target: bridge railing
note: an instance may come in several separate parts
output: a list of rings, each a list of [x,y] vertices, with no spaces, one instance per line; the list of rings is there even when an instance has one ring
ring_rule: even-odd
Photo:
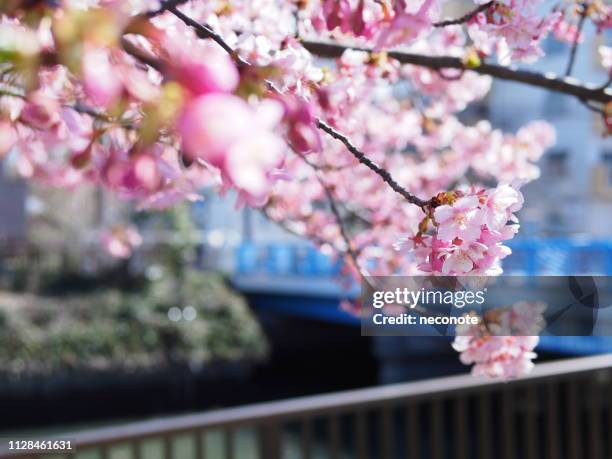
[[[564,239],[526,239],[513,241],[509,245],[514,252],[502,262],[506,274],[530,276],[543,275],[612,275],[612,241]],[[341,268],[341,262],[320,252],[314,246],[286,243],[259,245],[251,243],[244,243],[237,248],[235,255],[235,270],[237,274],[248,274],[253,273],[262,274],[310,277],[326,277],[337,275]]]
[[[123,425],[64,435],[73,441],[77,458],[124,459],[158,458],[163,459],[315,459],[323,456],[331,459],[468,458],[534,459],[538,458],[599,459],[612,457],[612,355],[600,356],[540,364],[531,375],[506,383],[480,379],[465,375],[267,403]],[[0,453],[0,458],[11,457],[5,451]],[[58,459],[71,456],[53,455]]]

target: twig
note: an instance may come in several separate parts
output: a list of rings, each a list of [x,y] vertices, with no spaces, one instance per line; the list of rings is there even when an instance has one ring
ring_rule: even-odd
[[[351,240],[345,227],[341,214],[334,197],[332,188],[328,185],[321,175],[318,167],[302,154],[295,152],[314,172],[316,177],[324,192],[333,215],[339,228],[340,233],[346,246],[346,252],[354,263],[356,269],[361,273],[361,269],[358,260],[358,253],[353,249]]]
[[[570,56],[565,76],[568,77],[571,75],[575,62],[582,32],[585,22],[587,16],[588,8],[588,2],[581,3],[581,8],[580,17],[577,29],[575,38],[570,52]]]
[[[129,54],[135,58],[139,61],[150,66],[159,72],[163,72],[164,64],[162,60],[154,56],[138,47],[131,42],[125,37],[121,37],[121,45],[124,51]]]
[[[169,10],[170,8],[179,6],[185,3],[190,0],[168,0],[161,3],[160,7],[154,10],[152,10],[144,14],[148,17],[151,18],[162,14]]]
[[[606,103],[612,101],[612,90],[582,85],[572,78],[560,78],[553,74],[549,73],[544,74],[535,72],[485,63],[473,68],[468,68],[461,58],[446,56],[430,56],[399,51],[389,51],[388,56],[404,64],[410,64],[430,68],[434,70],[451,68],[472,71],[479,74],[491,76],[498,79],[512,81],[546,89],[552,91],[574,96],[580,99]],[[346,50],[350,49],[372,53],[374,49],[368,48],[346,46],[330,42],[312,41],[303,41],[302,45],[312,53],[320,57],[335,58],[341,57]]]
[[[112,124],[118,124],[127,129],[134,129],[134,127],[129,123],[114,119],[108,115],[101,111],[78,102],[74,104],[64,104],[63,108],[71,109],[77,112],[88,115],[97,120]],[[0,97],[4,96],[18,98],[24,100],[28,100],[25,91],[20,91],[21,88],[15,89],[8,89],[0,86]]]
[[[594,105],[590,102],[589,101],[581,100],[581,102],[584,106],[590,110],[603,116],[605,116],[605,110],[602,108]]]
[[[180,19],[186,25],[193,28],[199,37],[205,39],[211,39],[224,49],[233,59],[239,67],[246,67],[250,65],[247,61],[242,58],[226,41],[209,26],[206,24],[202,24],[196,21],[184,14],[174,5],[170,5],[166,9]]]
[[[612,86],[612,74],[611,74],[608,79],[604,84],[600,86],[600,90],[604,90],[610,86],[611,84]]]
[[[442,21],[433,23],[433,27],[441,28],[454,25],[458,25],[463,24],[468,22],[475,17],[480,13],[486,11],[493,6],[497,2],[494,0],[482,5],[481,5],[472,11],[456,19]]]
[[[430,201],[425,201],[415,196],[408,191],[396,182],[388,171],[379,166],[371,160],[362,152],[356,147],[352,143],[347,137],[330,126],[319,118],[317,121],[317,127],[325,132],[333,138],[342,142],[350,153],[362,164],[366,166],[382,178],[384,182],[388,184],[393,190],[409,202],[416,205],[424,210],[433,203]]]
[[[17,98],[21,99],[25,99],[26,98],[25,93],[22,93],[17,90],[4,88],[0,84],[0,96],[5,96]]]

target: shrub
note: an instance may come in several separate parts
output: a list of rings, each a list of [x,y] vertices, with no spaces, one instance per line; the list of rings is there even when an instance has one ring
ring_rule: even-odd
[[[137,290],[127,291],[105,288],[82,293],[72,293],[51,296],[4,292],[0,293],[0,372],[14,376],[73,372],[78,371],[156,369],[178,365],[198,366],[217,361],[258,360],[265,356],[267,349],[266,340],[243,299],[227,287],[219,275],[186,269],[179,279],[170,275],[162,276]],[[197,314],[194,320],[170,320],[170,308],[175,313],[184,311],[189,306],[193,307]]]

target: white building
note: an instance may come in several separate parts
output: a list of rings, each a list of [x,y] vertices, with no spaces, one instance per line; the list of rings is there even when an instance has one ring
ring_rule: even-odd
[[[612,236],[612,138],[607,139],[602,136],[603,126],[601,115],[589,110],[576,98],[518,83],[496,80],[489,98],[489,114],[492,124],[508,131],[514,131],[531,120],[543,119],[554,125],[557,132],[557,144],[545,154],[540,163],[543,176],[525,187],[526,205],[522,212],[523,236],[543,235],[558,236],[581,235],[594,238],[606,238]],[[603,85],[609,77],[599,63],[597,48],[601,44],[601,37],[596,37],[593,25],[588,23],[584,29],[585,41],[579,46],[572,76],[582,82]],[[565,75],[570,53],[570,46],[549,38],[544,46],[546,54],[537,64],[530,66],[531,70]]]

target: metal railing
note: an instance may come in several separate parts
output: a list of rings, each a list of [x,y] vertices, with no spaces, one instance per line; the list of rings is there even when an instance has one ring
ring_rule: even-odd
[[[508,242],[513,254],[502,261],[505,274],[530,276],[543,275],[612,275],[612,241],[548,238],[535,238],[533,239],[520,239]],[[239,275],[266,274],[274,276],[300,276],[308,278],[337,276],[340,272],[342,263],[327,256],[311,245],[282,242],[266,244],[242,243],[235,251],[235,273]]]
[[[290,459],[315,459],[324,457],[332,459],[374,459],[421,458],[444,459],[500,458],[601,459],[612,457],[612,355],[599,356],[539,364],[531,375],[506,383],[467,376],[457,376],[267,403],[123,425],[64,435],[77,447],[74,456],[53,455],[57,459],[67,457],[111,459]],[[3,451],[1,457],[31,457],[26,454],[9,456]]]

